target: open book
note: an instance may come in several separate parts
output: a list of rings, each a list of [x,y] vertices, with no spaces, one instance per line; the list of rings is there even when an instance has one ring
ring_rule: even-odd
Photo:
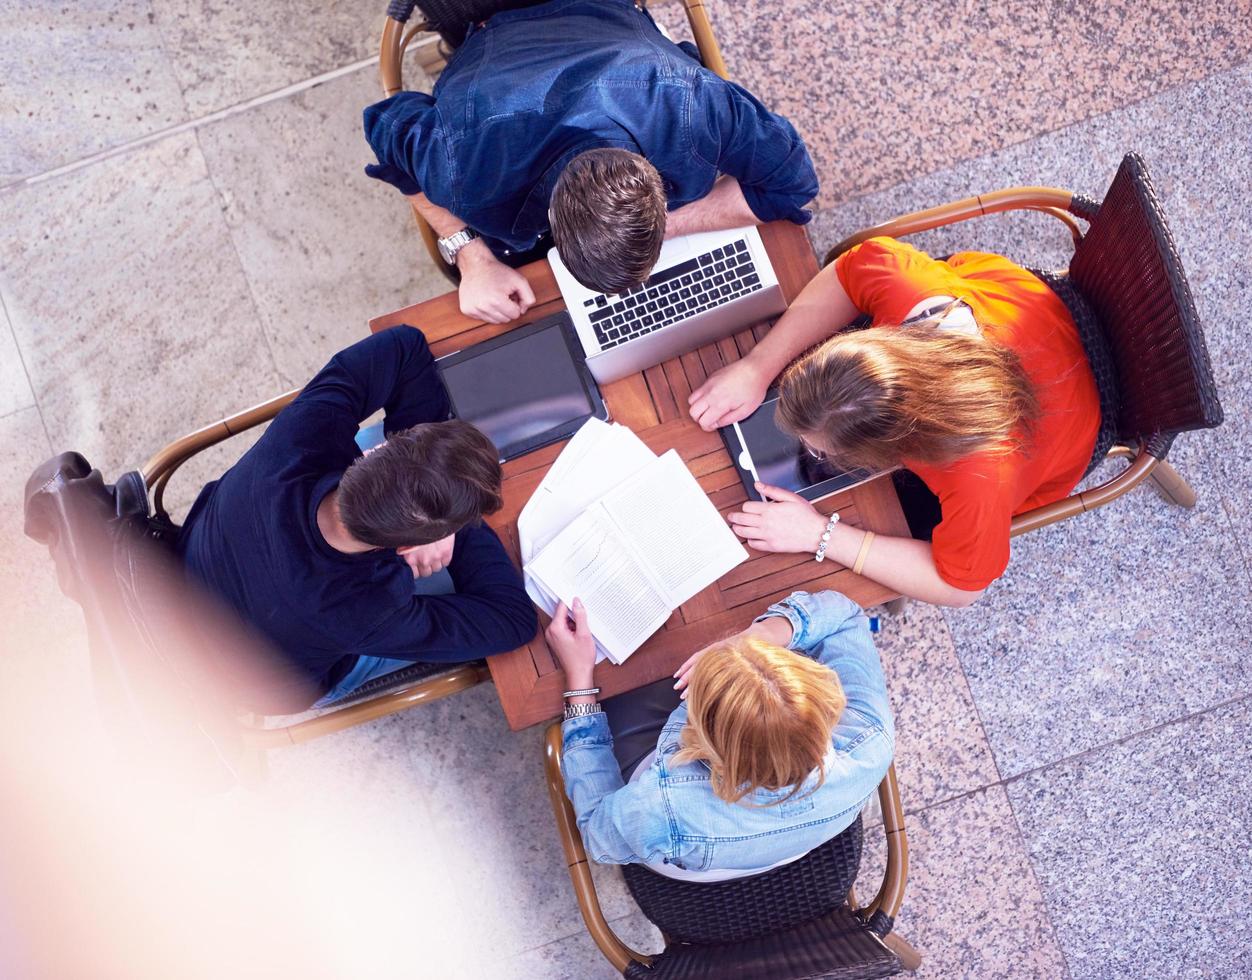
[[[552,615],[559,599],[569,604],[576,595],[583,601],[600,656],[620,664],[669,618],[671,611],[749,557],[675,451],[656,457],[625,428],[597,423],[603,430],[578,445],[583,429],[564,451],[577,450],[572,465],[553,464],[559,478],[546,492],[541,485],[519,520],[527,588],[535,602]],[[601,489],[612,480],[614,485],[578,509],[558,510],[553,501],[569,503],[586,500],[588,486]],[[602,442],[613,450],[607,454],[586,443]],[[599,459],[604,465],[589,469]],[[638,447],[627,449],[631,439]]]

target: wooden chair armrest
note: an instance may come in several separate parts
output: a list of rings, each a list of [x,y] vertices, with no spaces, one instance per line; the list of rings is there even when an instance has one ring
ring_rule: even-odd
[[[828,264],[844,252],[858,244],[873,237],[884,236],[897,238],[986,215],[1014,210],[1035,210],[1044,212],[1065,221],[1072,234],[1080,234],[1078,227],[1069,216],[1074,194],[1062,189],[1038,186],[1023,186],[1009,188],[946,203],[927,209],[906,214],[861,230],[837,243],[827,254],[823,264]]]
[[[1132,490],[1150,476],[1161,460],[1149,452],[1147,445],[1141,442],[1137,449],[1122,445],[1115,445],[1109,450],[1108,457],[1132,458],[1130,465],[1115,477],[1091,489],[1029,511],[1014,518],[1011,525],[1011,536],[1016,536],[1069,518],[1105,505]]]
[[[684,7],[693,36],[705,67],[723,79],[729,79],[729,73],[711,25],[704,0],[684,0]]]
[[[163,518],[167,516],[163,507],[164,492],[170,478],[181,465],[200,452],[246,430],[269,421],[298,395],[301,389],[297,388],[269,400],[237,414],[220,420],[174,441],[156,453],[143,465],[140,472],[151,496],[154,513]]]
[[[887,852],[883,880],[875,897],[861,912],[872,927],[874,918],[880,912],[893,922],[902,904],[908,875],[908,847],[903,808],[893,763],[879,785],[878,792]]]
[[[613,931],[604,917],[573,808],[566,796],[561,766],[563,740],[560,722],[553,722],[547,729],[545,739],[545,776],[554,816],[573,887],[583,920],[591,937],[601,952],[618,971],[624,973],[632,961],[649,966],[652,958],[627,946]]]
[[[265,749],[298,744],[379,718],[451,696],[490,678],[489,670],[483,665],[465,664],[458,669],[415,682],[411,685],[284,727],[268,728],[244,726],[242,736],[244,744],[250,748]]]

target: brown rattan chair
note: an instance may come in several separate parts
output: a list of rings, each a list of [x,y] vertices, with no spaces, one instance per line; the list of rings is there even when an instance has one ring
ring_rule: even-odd
[[[612,929],[604,916],[572,805],[566,797],[561,769],[562,739],[560,723],[553,723],[546,732],[545,771],[551,804],[576,898],[587,930],[605,958],[630,980],[732,980],[826,978],[841,980],[887,976],[917,968],[922,958],[904,939],[891,930],[903,900],[908,864],[907,835],[893,766],[878,788],[886,846],[886,868],[874,898],[865,907],[857,907],[853,887],[860,859],[862,827],[860,818],[839,837],[794,863],[751,878],[715,884],[676,882],[634,865],[623,868],[627,883],[645,915],[661,929],[667,943],[663,952],[652,956],[632,949]]]
[[[490,675],[483,660],[459,664],[419,664],[380,678],[313,716],[280,724],[277,718],[248,717],[241,720],[243,745],[262,749],[301,743],[422,704],[440,700],[489,679]],[[173,526],[165,505],[165,494],[171,477],[181,466],[198,453],[233,436],[270,421],[300,393],[297,388],[182,437],[159,451],[139,471],[150,497],[153,522]]]
[[[485,20],[495,12],[533,5],[543,0],[420,0],[392,0],[388,5],[380,45],[380,75],[384,96],[390,97],[403,89],[403,57],[414,38],[423,33],[438,33],[449,48],[457,47],[464,39],[468,25]],[[725,62],[711,27],[703,0],[683,0],[689,24],[703,64],[722,78],[728,78]],[[459,284],[459,270],[442,259],[437,246],[438,236],[414,206],[413,211],[420,234],[432,261],[453,284]],[[420,8],[423,19],[406,28],[415,8]]]
[[[1022,534],[1108,504],[1149,479],[1168,502],[1188,508],[1195,505],[1195,493],[1165,458],[1176,436],[1181,432],[1218,426],[1223,416],[1202,331],[1184,271],[1143,160],[1135,153],[1126,156],[1101,203],[1054,187],[1016,187],[971,197],[904,215],[862,230],[838,243],[826,256],[826,264],[854,246],[874,236],[900,237],[990,214],[1023,209],[1044,212],[1064,222],[1074,240],[1074,254],[1066,272],[1039,273],[1068,306],[1078,326],[1100,393],[1102,426],[1091,468],[1108,456],[1131,460],[1126,468],[1105,483],[1017,516],[1012,523],[1012,535]]]

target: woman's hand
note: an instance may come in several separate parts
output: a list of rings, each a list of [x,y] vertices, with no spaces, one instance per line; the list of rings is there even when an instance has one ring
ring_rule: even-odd
[[[596,653],[594,639],[588,625],[586,609],[579,599],[574,598],[572,612],[563,602],[559,603],[545,635],[549,647],[565,673],[566,682],[573,690],[592,687]]]
[[[798,553],[815,552],[828,519],[802,497],[789,491],[757,482],[756,488],[760,494],[768,499],[764,502],[748,501],[742,505],[742,510],[729,514],[729,520],[734,532],[755,550],[765,552]]]
[[[753,623],[735,635],[742,636],[753,636],[777,646],[786,648],[791,640],[793,631],[790,622],[784,617],[771,615],[766,618]],[[704,654],[713,647],[725,642],[724,640],[709,645],[693,653],[678,669],[673,675],[676,680],[674,689],[681,691],[680,698],[684,700],[689,696],[687,689],[692,669]]]
[[[689,410],[692,418],[707,431],[744,419],[759,407],[764,399],[772,376],[768,377],[749,356],[734,362],[717,371],[689,396]]]
[[[692,654],[678,669],[673,676],[676,680],[674,689],[681,691],[680,698],[684,700],[688,697],[687,687],[692,669],[705,652],[716,644],[710,644]]]

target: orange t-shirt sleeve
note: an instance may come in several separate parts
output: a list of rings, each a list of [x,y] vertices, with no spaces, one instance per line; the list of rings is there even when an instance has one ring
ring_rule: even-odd
[[[951,277],[951,270],[945,265],[906,243],[884,237],[867,240],[844,253],[836,261],[836,272],[841,284],[855,306],[876,319],[901,319],[918,300],[934,294]]]
[[[1009,562],[1012,507],[1010,488],[997,478],[996,466],[974,468],[958,476],[939,494],[943,518],[932,535],[932,557],[939,576],[954,588],[970,591],[983,590],[1003,574]]]

